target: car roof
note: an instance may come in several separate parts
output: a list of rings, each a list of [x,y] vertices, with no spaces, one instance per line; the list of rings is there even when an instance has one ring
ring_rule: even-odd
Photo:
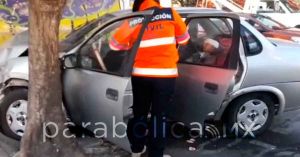
[[[245,13],[239,12],[241,13],[235,13],[238,15],[244,17],[252,17],[253,14],[249,13]]]
[[[209,8],[205,8],[189,7],[182,7],[180,8],[175,8],[175,10],[176,10],[180,13],[182,14],[183,13],[195,14],[198,13],[230,13],[225,11]]]
[[[218,10],[210,8],[205,8],[189,7],[177,7],[175,8],[174,9],[179,12],[177,13],[184,14],[188,14],[205,13],[229,13],[221,10]],[[112,14],[112,15],[119,16],[126,14],[128,14],[132,12],[131,10],[123,10],[113,13]]]

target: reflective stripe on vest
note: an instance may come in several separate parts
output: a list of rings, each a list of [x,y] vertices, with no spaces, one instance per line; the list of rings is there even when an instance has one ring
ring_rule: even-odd
[[[146,40],[141,41],[140,46],[140,48],[144,48],[149,47],[158,46],[165,45],[176,44],[176,40],[175,37],[167,37],[163,38],[158,38],[154,39]]]
[[[178,75],[178,71],[177,68],[133,68],[133,72],[131,73],[138,75],[144,75],[161,76],[174,76]]]
[[[128,50],[131,48],[129,46],[124,44],[120,44],[112,37],[109,44],[110,48],[115,51],[124,50]]]
[[[188,32],[187,31],[184,35],[177,37],[176,38],[178,44],[183,44],[187,42],[188,42],[188,41],[190,38],[190,36]]]

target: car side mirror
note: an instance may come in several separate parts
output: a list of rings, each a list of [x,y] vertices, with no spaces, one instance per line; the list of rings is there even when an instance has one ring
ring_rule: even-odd
[[[70,69],[71,68],[75,68],[76,67],[78,62],[77,63],[78,58],[77,60],[77,55],[73,54],[69,55],[68,55],[64,57],[63,62],[64,68]]]

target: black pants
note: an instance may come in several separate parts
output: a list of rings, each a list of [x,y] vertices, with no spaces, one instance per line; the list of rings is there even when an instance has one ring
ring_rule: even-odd
[[[132,77],[133,99],[133,113],[134,117],[129,121],[128,126],[127,133],[131,146],[132,152],[137,153],[141,152],[146,144],[147,139],[148,137],[148,157],[162,157],[166,143],[167,121],[166,112],[167,108],[170,108],[170,101],[173,96],[174,92],[175,84],[175,78],[156,78],[136,77]],[[149,113],[151,113],[150,123],[147,122]]]

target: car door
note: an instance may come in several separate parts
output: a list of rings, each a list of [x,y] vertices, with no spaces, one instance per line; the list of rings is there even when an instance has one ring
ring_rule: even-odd
[[[125,137],[126,128],[123,122],[127,121],[130,114],[130,107],[132,104],[132,96],[130,80],[130,70],[132,67],[134,57],[138,47],[139,43],[148,21],[152,18],[152,11],[147,11],[142,13],[136,13],[125,16],[122,16],[111,20],[95,31],[91,38],[79,48],[78,52],[69,57],[75,56],[76,64],[75,68],[64,70],[63,78],[64,86],[64,94],[66,106],[72,121],[77,125],[82,126],[95,134],[98,138],[106,138],[111,141],[128,150],[129,146]],[[133,45],[128,49],[116,51],[110,44],[113,40],[115,32],[125,31],[126,37],[132,39],[132,33],[135,32],[135,40]],[[121,30],[126,27],[130,27],[130,29]]]
[[[176,83],[176,89],[174,101],[174,105],[170,112],[171,118],[177,121],[183,122],[186,124],[190,124],[194,122],[202,123],[205,119],[210,118],[220,107],[226,96],[232,89],[235,83],[235,76],[238,68],[239,54],[240,22],[238,17],[232,14],[206,14],[205,13],[198,15],[189,15],[186,21],[188,25],[189,31],[191,38],[187,45],[179,47],[180,56],[179,67],[179,76]]]

